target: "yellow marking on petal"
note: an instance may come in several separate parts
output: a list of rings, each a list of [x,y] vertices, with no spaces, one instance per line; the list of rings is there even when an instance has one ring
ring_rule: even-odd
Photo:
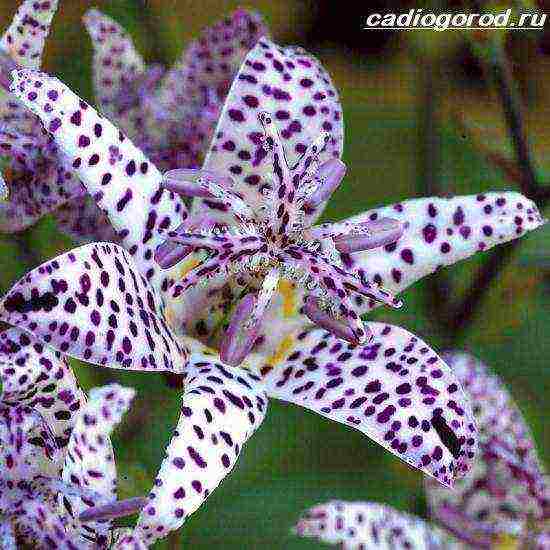
[[[200,264],[202,260],[195,258],[190,258],[180,263],[179,269],[179,273],[178,274],[180,278],[184,277],[192,270]]]
[[[520,550],[520,541],[519,537],[509,534],[503,533],[496,536],[494,543],[492,546],[493,550]]]
[[[294,284],[288,280],[282,279],[279,283],[278,289],[282,296],[283,302],[282,306],[283,312],[284,317],[289,317],[294,316],[297,312],[296,293]]]
[[[165,314],[168,323],[171,327],[175,327],[175,323],[176,319],[175,311],[170,307],[167,307]]]
[[[276,351],[267,359],[266,364],[274,366],[283,361],[288,353],[293,347],[296,340],[293,335],[286,335],[281,341]]]

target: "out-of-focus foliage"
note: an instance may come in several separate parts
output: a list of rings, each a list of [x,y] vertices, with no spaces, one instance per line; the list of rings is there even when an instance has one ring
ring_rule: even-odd
[[[318,543],[293,539],[289,530],[302,510],[327,499],[376,500],[422,515],[424,508],[421,474],[413,471],[355,431],[332,424],[302,410],[272,402],[271,413],[257,436],[247,447],[234,473],[177,535],[161,544],[159,548],[231,549],[274,548],[318,548]],[[404,33],[395,36],[359,34],[361,15],[339,22],[327,21],[333,7],[311,2],[260,0],[243,4],[262,12],[278,42],[304,44],[322,58],[341,92],[347,128],[344,159],[348,164],[348,175],[324,217],[335,220],[383,203],[424,194],[421,153],[425,138],[421,121],[425,99],[423,79],[426,58],[417,55]],[[437,322],[429,305],[430,283],[422,282],[403,295],[406,305],[401,311],[377,310],[372,317],[404,325],[440,349],[451,346],[464,347],[487,362],[505,380],[533,428],[543,458],[550,452],[550,431],[544,427],[550,384],[547,361],[550,354],[550,272],[548,231],[544,229],[526,237],[520,252],[490,289],[473,323],[465,333],[447,333]],[[93,5],[112,15],[129,30],[148,60],[170,63],[201,28],[240,5],[236,1],[159,0],[63,0],[48,43],[44,69],[57,75],[91,100],[90,43],[79,18]],[[498,147],[509,147],[499,104],[481,70],[460,40],[454,40],[440,61],[438,118],[440,143],[438,187],[441,193],[466,193],[514,187],[475,150],[475,140],[452,121],[458,112],[484,136],[488,128]],[[178,414],[179,396],[160,375],[131,374],[80,366],[76,371],[86,388],[111,380],[135,387],[139,393],[122,429],[115,434],[122,497],[145,493],[158,467]],[[542,175],[550,174],[550,57],[540,50],[541,42],[514,35],[511,39],[516,70],[527,105],[525,122]],[[53,221],[47,219],[20,236],[0,236],[0,290],[5,291],[31,267],[71,247],[71,241],[57,233]],[[484,255],[478,255],[475,260],[452,268],[447,273],[457,294],[467,289]],[[14,0],[0,0],[0,23],[5,27],[14,9]],[[350,25],[349,33],[359,37],[356,43],[339,39],[347,33],[345,26],[325,35],[327,25]]]

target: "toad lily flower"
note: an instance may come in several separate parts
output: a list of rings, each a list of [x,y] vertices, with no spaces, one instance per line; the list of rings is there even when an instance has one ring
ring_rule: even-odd
[[[134,391],[115,384],[91,390],[88,402],[77,384],[66,358],[19,329],[12,328],[0,334],[0,370],[3,386],[0,402],[0,455],[3,466],[0,478],[0,527],[2,548],[15,548],[26,543],[38,548],[94,549],[105,548],[110,538],[110,522],[80,521],[78,516],[96,506],[103,506],[116,500],[116,470],[109,435],[128,407]]]
[[[359,344],[358,322],[347,333],[337,318],[323,310],[311,316],[322,328],[314,326],[301,311],[304,298],[325,288],[328,293],[343,284],[341,300],[355,307],[358,315],[374,307],[381,282],[398,292],[436,269],[513,238],[543,223],[534,205],[516,192],[447,199],[418,199],[367,212],[351,223],[381,221],[356,234],[312,224],[341,174],[342,122],[336,91],[318,61],[299,49],[283,49],[262,38],[245,60],[231,88],[205,165],[200,172],[173,179],[179,191],[203,194],[187,213],[156,166],[120,131],[55,78],[33,71],[16,71],[13,90],[49,129],[93,198],[107,214],[122,244],[96,243],[77,248],[32,271],[12,288],[0,305],[0,319],[29,332],[55,349],[97,365],[134,370],[181,372],[185,381],[180,421],[133,535],[136,542],[150,544],[183,524],[232,469],[244,445],[264,419],[268,397],[295,403],[364,433],[404,461],[450,486],[470,468],[477,443],[471,410],[455,375],[428,345],[404,329],[382,323],[368,323],[363,329],[369,344]],[[236,217],[268,242],[269,267],[249,257],[242,272],[222,270],[206,284],[188,288],[176,301],[177,279],[190,277],[190,270],[208,254],[204,268],[226,260],[211,242],[219,238],[236,238],[243,227],[230,228]],[[231,311],[238,318],[229,324],[234,336],[223,345],[239,349],[239,339],[248,340],[244,325],[258,336],[242,366],[229,367],[203,344],[219,349],[217,330]],[[287,253],[309,275],[316,272],[315,259],[306,240],[317,241],[331,263],[317,262],[327,276],[305,294],[298,279],[290,279],[281,267]],[[190,239],[195,226],[203,231],[208,222],[220,231],[206,236],[208,249]],[[265,188],[283,210],[266,209],[266,224],[255,211],[265,199]],[[239,321],[263,305],[267,307],[259,330]],[[341,281],[369,290],[368,300]],[[303,262],[289,253],[294,238]],[[113,163],[109,152],[115,146],[120,153]],[[298,235],[289,234],[291,215]],[[314,173],[301,178],[301,167]],[[264,277],[275,288],[267,293]],[[280,269],[278,284],[271,268]],[[183,233],[185,242],[171,240]]]
[[[490,547],[495,540],[517,541],[517,548],[543,547],[542,540],[550,541],[550,491],[543,466],[539,459],[529,427],[507,390],[498,377],[492,374],[482,362],[469,354],[456,352],[443,355],[470,397],[480,436],[480,452],[471,474],[456,484],[454,491],[441,490],[435,484],[427,483],[426,488],[431,515],[459,539],[465,531],[469,537],[465,542],[482,547]]]
[[[538,457],[528,426],[499,378],[491,373],[479,360],[461,351],[443,354],[471,400],[479,431],[481,452],[475,462],[472,473],[457,482],[453,490],[446,489],[431,481],[425,483],[431,515],[438,527],[388,507],[369,502],[342,502],[334,501],[319,505],[306,512],[297,524],[295,531],[299,536],[314,537],[328,543],[341,544],[344,549],[398,547],[420,549],[468,548],[485,549],[546,549],[550,541],[549,514],[549,494],[544,471]]]

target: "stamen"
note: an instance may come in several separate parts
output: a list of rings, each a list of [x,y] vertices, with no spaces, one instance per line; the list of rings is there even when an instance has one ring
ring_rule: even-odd
[[[328,132],[321,132],[319,136],[310,144],[296,165],[292,170],[293,174],[298,175],[301,182],[315,166],[320,155],[325,149],[331,137]]]
[[[232,178],[228,176],[221,175],[212,171],[193,169],[175,169],[164,174],[162,186],[166,189],[187,197],[196,197],[210,199],[215,199],[223,203],[235,216],[240,221],[249,221],[254,219],[254,214],[251,208],[238,196],[231,190],[234,185]]]
[[[186,257],[193,252],[193,248],[173,241],[166,241],[158,246],[154,256],[155,262],[159,264],[162,269],[169,269],[174,266]]]
[[[310,294],[306,299],[304,307],[304,313],[314,324],[328,331],[337,337],[356,345],[360,343],[355,334],[354,329],[344,323],[330,314],[320,307],[318,298]],[[373,335],[367,325],[363,325],[366,336],[367,342],[373,339]]]
[[[222,193],[230,190],[233,186],[233,180],[229,177],[221,176],[213,172],[196,169],[175,169],[165,173],[163,177],[163,187],[178,194],[188,197],[211,198],[219,198]]]
[[[170,269],[186,257],[193,252],[193,248],[180,243],[169,240],[158,246],[155,255],[155,261],[159,264],[162,269]],[[218,222],[213,218],[208,216],[200,216],[200,217],[190,218],[184,221],[175,231],[180,232],[194,230],[208,231],[213,231]]]
[[[307,197],[304,197],[304,206],[307,208],[315,208],[327,200],[338,187],[345,175],[346,171],[346,165],[339,159],[334,158],[327,161],[321,165],[313,176],[314,188]]]
[[[234,313],[221,345],[220,354],[221,359],[230,366],[238,366],[250,352],[259,334],[262,324],[262,320],[278,285],[280,275],[277,268],[272,268],[264,279],[262,286],[257,297],[252,294],[248,294],[241,300]]]
[[[239,302],[232,317],[229,325],[226,331],[220,347],[220,357],[223,362],[231,366],[238,366],[250,352],[259,334],[260,324],[250,325],[251,318],[257,303],[257,298],[252,294],[248,294]]]
[[[378,220],[364,222],[353,226],[349,233],[335,236],[334,241],[335,245],[339,252],[344,253],[352,253],[381,247],[395,242],[403,235],[404,229],[403,224],[396,220],[389,218],[382,218]]]
[[[379,285],[374,284],[360,276],[355,277],[347,273],[343,281],[345,287],[349,290],[351,290],[395,309],[400,309],[403,305],[403,301],[394,296],[390,291]]]
[[[134,497],[128,499],[111,503],[101,506],[89,508],[80,514],[78,520],[83,523],[99,521],[105,521],[132,515],[139,512],[144,508],[148,501],[148,499],[144,497]]]

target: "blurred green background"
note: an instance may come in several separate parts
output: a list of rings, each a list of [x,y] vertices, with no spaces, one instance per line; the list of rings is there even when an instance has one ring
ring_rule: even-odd
[[[321,58],[340,91],[347,125],[344,160],[348,163],[348,176],[326,212],[326,219],[338,219],[380,204],[435,191],[442,194],[469,193],[515,187],[476,150],[476,139],[510,152],[501,110],[493,87],[462,35],[454,31],[395,34],[360,30],[363,12],[351,6],[342,14],[342,2],[258,1],[254,2],[170,0],[118,0],[112,1],[62,0],[48,43],[44,69],[57,75],[91,101],[91,44],[79,19],[92,5],[112,15],[129,30],[148,61],[172,63],[201,29],[239,6],[252,8],[263,14],[277,42],[302,44]],[[175,536],[159,544],[158,548],[318,548],[318,543],[295,539],[289,531],[302,509],[329,498],[379,500],[419,514],[425,513],[421,476],[357,432],[329,422],[303,410],[272,401],[270,413],[259,432],[247,446],[234,472]],[[489,289],[469,325],[463,330],[449,330],[441,300],[461,298],[487,254],[447,270],[436,278],[416,285],[404,295],[406,306],[402,311],[379,309],[372,317],[406,326],[439,350],[453,346],[467,349],[487,362],[506,382],[530,422],[543,458],[550,449],[550,431],[546,424],[550,378],[545,371],[550,350],[550,264],[547,228],[528,236]],[[139,394],[131,413],[115,436],[122,497],[146,493],[160,462],[177,418],[179,395],[160,375],[134,375],[78,365],[78,374],[86,388],[114,379],[138,388]],[[509,38],[508,45],[526,109],[526,124],[541,176],[550,178],[550,126],[550,62],[547,34],[538,30],[529,38],[520,32]],[[0,236],[0,289],[4,292],[30,268],[72,247],[70,240],[60,235],[48,218],[21,236]],[[0,22],[5,28],[18,2],[14,0],[0,0]],[[468,134],[455,123],[457,115],[475,128]],[[452,291],[434,294],[443,285],[449,285]]]

